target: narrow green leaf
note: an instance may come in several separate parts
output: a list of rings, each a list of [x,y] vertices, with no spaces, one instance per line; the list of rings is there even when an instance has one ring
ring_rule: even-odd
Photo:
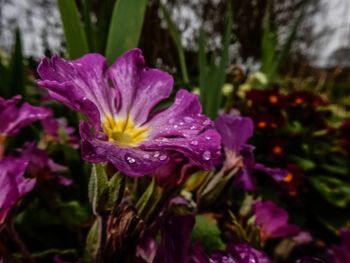
[[[165,6],[160,2],[159,1],[160,6],[167,24],[169,32],[176,46],[179,59],[180,66],[182,77],[183,82],[185,83],[189,83],[189,79],[187,67],[186,65],[185,54],[184,50],[181,43],[181,35],[180,31],[176,28],[176,26],[173,22],[169,13]]]
[[[149,185],[138,201],[136,205],[136,210],[137,208],[138,213],[141,217],[147,214],[147,209],[150,205],[150,201],[152,200],[152,196],[153,196],[156,189],[156,185],[154,177]]]
[[[84,25],[85,33],[90,51],[96,51],[94,37],[93,33],[93,29],[91,19],[90,13],[91,11],[91,0],[84,0],[83,5],[83,13]]]
[[[12,96],[20,94],[25,98],[26,94],[25,88],[26,76],[23,61],[22,45],[21,36],[19,29],[17,27],[15,34],[15,43],[13,49],[13,51],[10,62],[10,76],[9,81],[10,81],[8,89],[11,89],[7,91],[9,97]]]
[[[105,52],[107,59],[110,64],[114,62],[116,58],[122,54],[129,49],[137,47],[141,33],[147,2],[147,0],[119,0],[115,3],[113,13],[108,35],[107,44]]]
[[[203,29],[200,30],[199,41],[199,76],[200,96],[201,102],[203,106],[203,112],[207,114],[206,103],[206,96],[208,92],[206,83],[207,69],[207,62],[205,50],[205,36],[203,30]]]
[[[94,262],[94,259],[95,261],[97,255],[100,242],[101,231],[100,224],[101,223],[99,219],[96,219],[90,229],[87,236],[84,254],[84,258],[86,262]]]
[[[107,202],[108,202],[109,196],[108,178],[105,169],[105,165],[101,164],[94,164],[92,170],[89,183],[89,199],[92,206],[93,212],[97,215],[105,211]]]
[[[58,0],[58,5],[60,12],[62,22],[68,51],[70,59],[75,59],[89,52],[88,44],[82,23],[80,19],[80,15],[75,0]]]

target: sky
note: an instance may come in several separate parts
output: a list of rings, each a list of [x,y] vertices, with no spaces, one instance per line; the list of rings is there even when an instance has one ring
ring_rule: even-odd
[[[33,8],[33,6],[53,2],[49,0],[0,0],[0,23],[5,26],[5,30],[0,31],[0,48],[4,49],[8,51],[12,45],[14,28],[18,25],[21,30],[24,46],[24,54],[36,57],[41,57],[44,52],[43,47],[42,32],[46,29],[47,40],[50,49],[56,52],[61,51],[61,40],[63,36],[62,28],[60,26],[59,12],[55,6],[46,10],[39,8]],[[314,28],[315,32],[323,32],[328,29],[327,37],[320,39],[318,45],[313,48],[312,54],[315,59],[313,63],[320,66],[326,65],[332,53],[340,47],[350,47],[350,0],[323,0],[323,6],[322,11],[317,14],[314,18],[315,27]],[[192,36],[194,30],[198,30],[198,24],[194,20],[193,27],[188,28],[184,31],[183,38],[183,44],[188,43],[189,36]],[[188,17],[194,14],[189,10],[182,10],[173,13],[174,18],[183,16]],[[6,21],[10,21],[10,23],[5,24]],[[180,30],[182,26],[180,23]]]

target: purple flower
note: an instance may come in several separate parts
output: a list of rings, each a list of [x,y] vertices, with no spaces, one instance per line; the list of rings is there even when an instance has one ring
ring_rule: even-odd
[[[271,176],[272,179],[280,183],[286,175],[287,176],[288,172],[279,168],[270,168],[261,164],[255,163],[254,146],[246,144],[247,142],[253,134],[254,128],[253,121],[248,117],[243,117],[236,115],[229,115],[225,114],[220,116],[219,116],[215,123],[215,126],[222,138],[225,154],[224,168],[227,170],[231,169],[237,165],[241,167],[240,171],[235,175],[233,183],[235,187],[249,191],[254,191],[256,188],[256,182],[253,176],[254,170],[259,170],[264,172]]]
[[[208,256],[204,251],[201,245],[198,242],[194,244],[192,251],[192,262],[195,263],[239,263],[270,263],[272,262],[265,253],[254,248],[250,244],[243,242],[232,243],[228,244],[225,251],[215,251]]]
[[[253,209],[256,217],[255,220],[255,225],[260,228],[260,235],[263,242],[268,239],[271,238],[285,237],[297,235],[300,231],[300,228],[296,225],[288,223],[289,216],[287,212],[283,209],[278,207],[271,201],[267,200],[268,201],[258,201],[253,204]]]
[[[329,259],[329,262],[336,263],[350,262],[350,230],[346,229],[342,229],[341,231],[340,229],[341,244],[337,245],[333,245],[327,252],[327,255]]]
[[[24,158],[28,161],[27,170],[27,174],[32,177],[37,179],[39,181],[55,180],[59,184],[64,186],[68,186],[72,184],[72,180],[62,176],[59,173],[67,171],[67,168],[54,162],[52,159],[50,159],[46,151],[37,148],[34,143],[27,143],[21,150],[18,154],[20,157]]]
[[[146,68],[143,56],[139,49],[133,49],[118,58],[115,63],[108,68],[104,57],[97,54],[89,54],[79,59],[70,62],[55,56],[50,60],[45,57],[39,66],[38,71],[41,78],[38,82],[40,86],[48,88],[51,96],[69,107],[86,115],[89,119],[80,123],[80,133],[82,140],[82,154],[84,159],[93,163],[104,162],[110,162],[119,170],[130,176],[140,176],[152,173],[156,169],[169,161],[169,155],[174,152],[180,153],[203,169],[211,169],[214,160],[219,156],[220,137],[215,130],[211,129],[212,123],[207,117],[201,114],[201,107],[197,96],[184,90],[177,91],[175,102],[167,109],[155,110],[155,106],[170,95],[173,83],[172,77],[168,74],[159,70]]]
[[[174,214],[170,211],[176,206],[185,206],[189,204],[182,198],[178,197],[177,198],[173,198],[170,202],[168,210],[162,218],[161,216],[161,241],[158,247],[157,253],[155,259],[154,263],[174,263],[181,262],[185,263],[189,262],[190,258],[189,250],[190,246],[190,239],[191,233],[195,223],[195,216],[191,213],[182,215]]]
[[[19,101],[21,100],[21,96],[16,96],[8,100],[6,100],[0,97],[0,137],[14,136],[17,135],[20,129],[38,120],[42,120],[51,114],[47,108],[41,107],[33,106],[27,103],[22,103],[24,105],[18,106]]]
[[[27,193],[32,190],[35,184],[35,179],[30,179],[23,177],[28,164],[28,161],[24,158],[4,157],[0,162],[0,190],[1,188],[0,197],[0,224],[2,224],[10,210],[16,203],[19,199]]]
[[[75,131],[75,129],[73,128],[68,126],[67,121],[65,118],[60,118],[58,119],[54,118],[52,110],[49,116],[41,121],[41,124],[44,130],[45,134],[44,140],[47,143],[52,141],[61,144],[67,144],[71,146],[72,148],[77,149],[79,146],[79,138],[74,135]]]

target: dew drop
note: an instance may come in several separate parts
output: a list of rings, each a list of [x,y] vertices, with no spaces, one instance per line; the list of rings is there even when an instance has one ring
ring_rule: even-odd
[[[206,125],[210,125],[211,123],[211,121],[207,119],[208,120],[203,121],[203,123],[201,124]]]
[[[160,140],[163,142],[167,142],[170,141],[166,138],[161,138]]]
[[[150,154],[145,154],[142,156],[146,159],[149,159],[150,158]]]
[[[159,160],[163,161],[167,159],[167,155],[163,154],[159,156]]]
[[[206,141],[207,140],[211,140],[211,137],[209,136],[205,136]]]
[[[184,125],[184,122],[180,122],[179,124],[180,126]]]
[[[203,159],[207,161],[211,159],[211,153],[209,151],[205,151],[202,156]]]
[[[193,125],[189,128],[192,130],[196,129],[196,127],[197,126]]]
[[[191,141],[190,144],[193,145],[198,145],[199,142],[195,140],[193,141]]]
[[[190,123],[193,122],[193,118],[188,116],[186,116],[185,115],[184,120],[186,123]]]
[[[127,158],[128,163],[132,164],[136,162],[137,161],[133,158],[129,156]]]
[[[153,157],[155,158],[159,157],[160,153],[158,151],[154,153]]]
[[[176,125],[173,125],[174,128],[178,128],[178,125],[174,124]]]

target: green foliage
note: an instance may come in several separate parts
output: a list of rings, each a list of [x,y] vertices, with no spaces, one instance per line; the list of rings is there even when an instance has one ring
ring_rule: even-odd
[[[147,0],[118,0],[115,4],[112,17],[111,23],[109,29],[107,44],[105,52],[107,59],[110,64],[114,62],[116,58],[122,54],[129,49],[137,47],[139,40],[142,28],[146,6],[147,4]]]
[[[169,32],[172,38],[177,49],[178,57],[179,57],[179,61],[182,77],[183,82],[187,84],[189,83],[189,78],[186,63],[185,54],[181,41],[181,34],[174,23],[173,22],[169,13],[165,6],[160,2],[160,7],[164,15],[165,20],[166,20]]]
[[[278,27],[274,22],[272,18],[272,6],[273,0],[270,0],[266,10],[265,15],[263,21],[263,30],[261,64],[261,71],[266,74],[269,81],[270,82],[274,80],[281,66],[284,62],[289,52],[296,37],[296,35],[303,17],[303,12],[297,15],[296,16],[291,28],[285,41],[283,44],[279,43],[278,38]]]
[[[321,176],[317,176],[319,177],[309,178],[312,185],[319,193],[325,200],[336,206],[341,208],[345,208],[349,204],[350,200],[350,185],[342,180],[333,177]]]
[[[70,59],[74,59],[80,57],[85,54],[89,52],[89,48],[83,25],[80,19],[80,14],[77,7],[75,0],[58,0],[58,5],[60,12],[62,22],[68,51]]]
[[[221,90],[223,85],[225,81],[226,74],[226,70],[229,62],[229,46],[231,42],[232,36],[232,31],[233,21],[231,5],[229,3],[226,18],[226,27],[225,34],[223,38],[223,46],[221,55],[219,63],[216,62],[214,57],[209,64],[206,57],[205,48],[205,44],[206,40],[204,35],[203,30],[201,30],[199,40],[199,74],[200,96],[203,107],[204,113],[213,119],[215,119],[217,115],[218,109],[220,108],[222,100],[222,94]]]
[[[215,221],[208,218],[202,215],[198,215],[197,217],[196,215],[196,222],[194,228],[192,232],[192,239],[193,241],[200,240],[205,250],[210,251],[222,249],[226,248],[225,247],[225,245],[222,240],[220,234],[221,236],[220,231]]]

